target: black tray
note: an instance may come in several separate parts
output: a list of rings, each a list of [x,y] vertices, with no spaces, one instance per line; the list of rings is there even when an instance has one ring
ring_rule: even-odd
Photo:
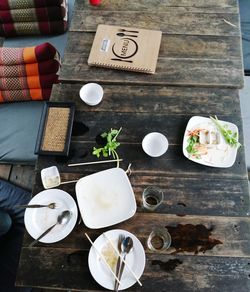
[[[46,102],[44,106],[38,133],[36,145],[35,150],[35,154],[44,155],[57,155],[68,156],[70,144],[73,123],[75,110],[75,104],[68,102],[64,103],[60,102]]]

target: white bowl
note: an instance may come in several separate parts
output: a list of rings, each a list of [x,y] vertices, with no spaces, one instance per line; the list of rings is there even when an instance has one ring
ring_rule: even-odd
[[[168,141],[166,137],[162,134],[157,132],[153,132],[148,134],[144,137],[144,138],[142,142],[142,147],[145,153],[152,157],[158,157],[162,155],[167,151],[168,147]]]
[[[45,189],[53,188],[54,187],[59,186],[61,182],[60,175],[58,168],[55,166],[50,166],[52,167],[45,168],[41,170],[41,177],[42,183]]]
[[[95,83],[88,83],[81,87],[79,94],[81,99],[87,104],[91,106],[94,106],[100,103],[103,97],[103,89],[99,84]]]

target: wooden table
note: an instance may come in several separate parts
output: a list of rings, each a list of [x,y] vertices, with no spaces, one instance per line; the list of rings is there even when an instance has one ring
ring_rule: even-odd
[[[238,92],[243,83],[238,8],[236,0],[201,0],[135,1],[129,0],[103,1],[100,7],[90,7],[87,1],[77,0],[61,74],[62,84],[54,87],[52,95],[53,101],[74,101],[77,109],[75,119],[79,123],[72,138],[70,158],[62,158],[50,156],[40,156],[36,166],[37,174],[33,192],[35,194],[43,189],[41,184],[40,169],[57,164],[63,180],[76,179],[107,168],[107,165],[89,166],[70,168],[66,166],[71,160],[90,161],[95,158],[90,154],[97,135],[111,128],[123,127],[119,140],[121,144],[118,154],[124,159],[120,166],[124,169],[132,162],[132,173],[130,180],[134,190],[138,208],[134,217],[115,226],[99,230],[90,230],[82,224],[76,226],[71,234],[62,241],[52,244],[38,244],[32,248],[27,247],[33,239],[25,233],[16,284],[20,286],[26,286],[87,291],[103,291],[90,274],[87,261],[90,246],[83,233],[87,231],[93,240],[106,230],[120,228],[130,231],[138,237],[145,248],[147,260],[145,270],[141,279],[143,287],[135,285],[127,291],[250,291],[250,242],[249,191],[243,146],[239,149],[235,164],[229,168],[213,168],[194,163],[184,157],[182,153],[182,143],[184,131],[188,120],[195,115],[207,116],[216,114],[219,118],[236,123],[240,131],[240,142],[243,143],[242,124]],[[163,35],[156,75],[149,75],[89,67],[86,63],[96,27],[98,23],[108,23],[150,28],[163,30]],[[150,158],[142,151],[141,142],[146,133],[158,131],[167,136],[170,144],[167,153],[159,158]],[[167,227],[172,237],[171,248],[161,253],[150,252],[146,246],[146,239],[154,226]],[[91,81],[100,82],[104,88],[104,99],[98,107],[87,107],[79,98],[79,90],[83,84]],[[143,211],[141,196],[144,188],[150,185],[156,185],[164,190],[165,198],[161,207],[151,214]],[[65,185],[61,187],[75,198],[74,185]]]

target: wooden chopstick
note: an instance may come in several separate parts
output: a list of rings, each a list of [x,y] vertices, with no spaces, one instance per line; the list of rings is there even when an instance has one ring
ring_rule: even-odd
[[[109,269],[112,274],[120,285],[121,285],[121,283],[117,276],[114,273],[110,266],[107,262],[103,255],[99,251],[94,244],[86,232],[85,235],[98,254],[103,261]]]
[[[73,183],[78,181],[79,179],[78,180],[66,181],[60,183],[60,185]]]
[[[124,159],[114,159],[112,160],[106,160],[100,161],[88,162],[80,163],[68,164],[69,167],[75,166],[86,165],[97,164],[106,163],[115,162],[119,162],[123,160]]]
[[[104,232],[103,234],[104,236],[108,241],[111,245],[113,249],[114,249],[116,253],[120,258],[125,265],[134,277],[140,286],[142,286],[142,284],[133,271],[126,261],[125,261],[121,255],[112,242]]]

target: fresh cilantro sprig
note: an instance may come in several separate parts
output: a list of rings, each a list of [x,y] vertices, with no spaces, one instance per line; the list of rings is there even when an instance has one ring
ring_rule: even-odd
[[[210,119],[214,122],[218,129],[220,131],[224,138],[227,144],[228,144],[232,147],[237,147],[238,149],[241,145],[238,141],[238,136],[237,132],[235,132],[233,133],[230,129],[226,129],[229,127],[226,125],[222,126],[219,121],[216,115],[215,118],[214,118],[210,116]]]
[[[194,156],[199,159],[200,157],[200,155],[196,152],[198,152],[195,148],[195,144],[196,146],[199,142],[199,136],[197,135],[192,135],[188,138],[187,142],[188,144],[186,148],[187,152],[191,155]]]
[[[91,153],[99,158],[100,158],[101,154],[103,157],[107,157],[112,155],[113,159],[116,159],[117,161],[117,167],[119,167],[119,156],[116,150],[120,145],[120,143],[116,140],[118,136],[122,129],[121,127],[119,130],[114,129],[110,128],[112,129],[108,132],[105,132],[101,134],[101,137],[105,139],[106,137],[107,142],[105,146],[99,148],[93,147],[93,152]]]

